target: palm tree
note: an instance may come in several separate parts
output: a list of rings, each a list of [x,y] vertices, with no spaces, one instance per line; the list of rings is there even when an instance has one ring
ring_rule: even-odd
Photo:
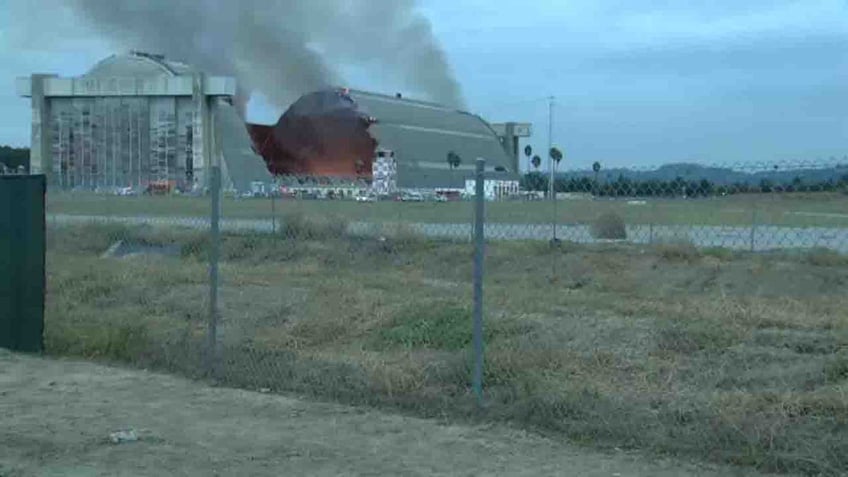
[[[447,155],[447,161],[451,170],[457,169],[461,163],[461,158],[458,154],[453,151],[449,151]]]
[[[536,155],[531,159],[531,163],[533,167],[537,170],[540,168],[541,164],[542,161],[540,155]]]
[[[558,148],[554,147],[550,149],[549,154],[550,158],[554,161],[551,176],[551,180],[550,189],[551,197],[555,197],[556,191],[556,178],[555,176],[557,168],[559,164],[564,157],[562,152]]]
[[[460,156],[453,151],[449,151],[447,155],[447,161],[451,169],[455,169],[459,167],[461,163],[461,159]]]
[[[550,149],[550,155],[551,159],[555,162],[555,166],[558,166],[560,162],[563,158],[563,154],[558,148],[554,147]]]

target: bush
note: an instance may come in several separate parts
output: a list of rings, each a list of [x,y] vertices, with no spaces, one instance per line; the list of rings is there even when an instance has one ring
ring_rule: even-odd
[[[848,264],[848,257],[830,249],[817,248],[808,252],[804,257],[806,262],[811,265],[821,267],[841,267]]]
[[[701,254],[697,248],[690,242],[679,241],[672,243],[668,243],[657,245],[656,250],[659,256],[666,261],[675,262],[693,262],[701,258]]]
[[[600,216],[591,226],[591,233],[594,238],[599,239],[622,240],[627,238],[626,226],[623,219],[618,215],[614,213],[607,213]]]
[[[285,216],[282,221],[283,233],[286,238],[300,240],[316,240],[337,239],[347,235],[348,223],[340,217],[329,216],[325,218],[309,217],[301,213],[293,213]]]

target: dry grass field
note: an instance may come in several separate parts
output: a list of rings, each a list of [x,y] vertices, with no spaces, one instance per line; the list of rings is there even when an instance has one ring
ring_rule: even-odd
[[[346,237],[336,223],[298,217],[278,236],[228,235],[223,240],[219,380],[232,386],[269,390],[399,410],[420,416],[505,422],[600,448],[632,449],[749,466],[769,471],[840,475],[848,469],[848,258],[831,252],[745,254],[719,250],[698,250],[684,243],[655,246],[551,246],[540,243],[491,243],[487,252],[486,297],[486,411],[478,413],[468,392],[472,250],[468,244],[420,240],[398,231],[381,240]],[[84,226],[49,230],[46,346],[51,354],[126,363],[199,377],[203,375],[207,306],[207,239],[196,232],[110,226]],[[171,246],[172,255],[100,256],[118,239],[140,247]]]

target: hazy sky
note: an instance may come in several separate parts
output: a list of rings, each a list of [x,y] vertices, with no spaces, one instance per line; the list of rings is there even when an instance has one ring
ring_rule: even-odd
[[[569,166],[584,166],[596,160],[608,165],[652,165],[681,161],[727,163],[824,158],[848,153],[848,0],[562,0],[513,2],[485,0],[421,0],[421,10],[430,18],[461,84],[471,110],[492,121],[511,120],[534,122],[536,135],[531,142],[541,152],[547,146],[547,96],[556,95],[553,141],[565,150]],[[54,15],[45,23],[44,14],[60,0],[0,0],[0,144],[24,145],[29,143],[30,110],[27,100],[14,97],[14,78],[34,72],[54,72],[63,75],[82,74],[96,61],[113,53],[113,47],[90,34],[71,14]],[[376,72],[344,67],[350,86],[392,93],[399,87]],[[256,101],[251,108],[253,119],[274,120],[278,114]],[[39,26],[44,36],[37,41],[25,33]]]

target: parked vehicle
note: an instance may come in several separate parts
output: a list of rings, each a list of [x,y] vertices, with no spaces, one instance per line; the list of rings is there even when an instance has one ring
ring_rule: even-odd
[[[176,187],[176,183],[173,181],[161,180],[156,181],[151,181],[145,189],[144,193],[147,195],[166,195],[171,193]]]

